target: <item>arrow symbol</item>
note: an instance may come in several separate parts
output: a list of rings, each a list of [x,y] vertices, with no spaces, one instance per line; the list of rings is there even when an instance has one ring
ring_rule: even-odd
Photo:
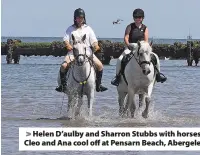
[[[30,132],[26,132],[26,136],[30,136],[32,134]]]

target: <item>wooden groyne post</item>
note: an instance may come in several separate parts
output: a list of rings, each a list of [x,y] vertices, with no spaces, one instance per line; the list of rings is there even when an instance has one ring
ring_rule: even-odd
[[[186,48],[187,52],[187,60],[188,66],[192,66],[193,58],[192,46],[192,42],[191,41],[187,41],[187,48],[186,46],[187,50]]]
[[[16,50],[16,45],[21,42],[21,40],[17,40],[7,39],[7,42],[4,49],[7,54],[6,53],[6,58],[7,64],[11,64],[14,59],[14,63],[16,64],[19,64],[20,57],[21,56],[14,52],[15,48]]]

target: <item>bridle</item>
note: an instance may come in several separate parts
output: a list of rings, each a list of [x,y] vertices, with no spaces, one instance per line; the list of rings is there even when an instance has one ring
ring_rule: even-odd
[[[82,66],[87,62],[89,62],[90,66],[90,70],[88,75],[85,79],[81,81],[77,80],[74,74],[74,70],[73,68],[72,71],[72,76],[74,80],[82,86],[81,89],[81,98],[83,95],[83,90],[84,86],[87,82],[91,74],[92,67],[93,65],[91,64],[93,64],[91,59],[88,55],[87,57],[86,50],[86,46],[84,49],[84,52],[85,50],[84,54],[78,54],[77,56],[76,51],[78,49],[73,48],[73,52],[75,60],[75,62],[73,66],[74,69],[75,64],[76,65],[80,67]],[[84,62],[82,64],[76,63],[78,62],[78,58],[81,56],[85,57],[84,58]],[[74,45],[78,43],[82,44],[83,43],[85,42],[79,41],[76,42],[74,42]]]
[[[76,52],[79,51],[75,48],[73,48],[73,54],[76,61],[78,62],[78,58],[81,56],[83,56],[84,60],[85,61],[81,64],[77,63],[78,66],[82,66],[86,61],[85,62],[86,57],[88,57],[86,54],[86,46],[84,49],[84,54],[78,54],[77,56]],[[78,43],[82,44],[85,43],[81,41],[77,41],[72,44],[74,45]]]
[[[131,51],[133,55],[133,56],[140,67],[143,65],[141,64],[146,64],[150,65],[151,63],[151,61],[140,61],[141,54],[140,56],[141,53],[139,53],[141,46],[139,42],[138,46],[139,45],[138,49],[136,53],[137,53],[138,58],[135,57],[135,53],[132,52],[134,51]]]

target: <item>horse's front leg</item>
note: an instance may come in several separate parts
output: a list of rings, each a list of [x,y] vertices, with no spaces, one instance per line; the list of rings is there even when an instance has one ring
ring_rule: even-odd
[[[130,88],[128,88],[128,106],[130,110],[131,114],[132,119],[133,118],[135,114],[136,107],[135,102],[135,92]]]
[[[70,109],[70,113],[68,114],[71,114],[71,118],[74,119],[75,119],[76,107],[78,104],[78,94],[71,94],[70,97],[70,101],[69,99],[70,102],[68,108]]]
[[[139,106],[138,113],[140,116],[144,108],[145,98],[145,94],[139,94]]]
[[[75,111],[75,117],[80,116],[80,110],[83,103],[83,98],[80,94],[78,97],[78,101]]]
[[[119,110],[119,116],[123,116],[122,117],[124,116],[126,111],[128,110],[126,109],[125,109],[124,105],[126,105],[125,100],[125,96],[126,98],[127,93],[123,92],[118,92],[118,96]]]
[[[94,96],[95,90],[93,89],[88,93],[87,97],[88,101],[88,116],[92,117],[92,109],[94,100]]]
[[[68,99],[67,112],[67,118],[71,119],[72,117],[72,110],[73,100],[73,96],[72,95],[68,95]]]
[[[154,82],[153,82],[149,85],[148,90],[148,94],[145,98],[145,101],[146,105],[145,109],[142,114],[143,117],[146,118],[148,117],[149,113],[149,107],[151,100],[151,96],[154,84]]]

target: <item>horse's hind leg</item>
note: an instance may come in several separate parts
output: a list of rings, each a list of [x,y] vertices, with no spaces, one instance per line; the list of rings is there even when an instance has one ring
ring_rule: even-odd
[[[143,94],[139,94],[139,108],[142,108],[143,104],[144,106],[145,99],[145,95]]]
[[[131,117],[133,118],[135,115],[136,106],[135,101],[135,95],[131,96],[130,95],[130,100],[132,100],[132,104],[130,104]]]

